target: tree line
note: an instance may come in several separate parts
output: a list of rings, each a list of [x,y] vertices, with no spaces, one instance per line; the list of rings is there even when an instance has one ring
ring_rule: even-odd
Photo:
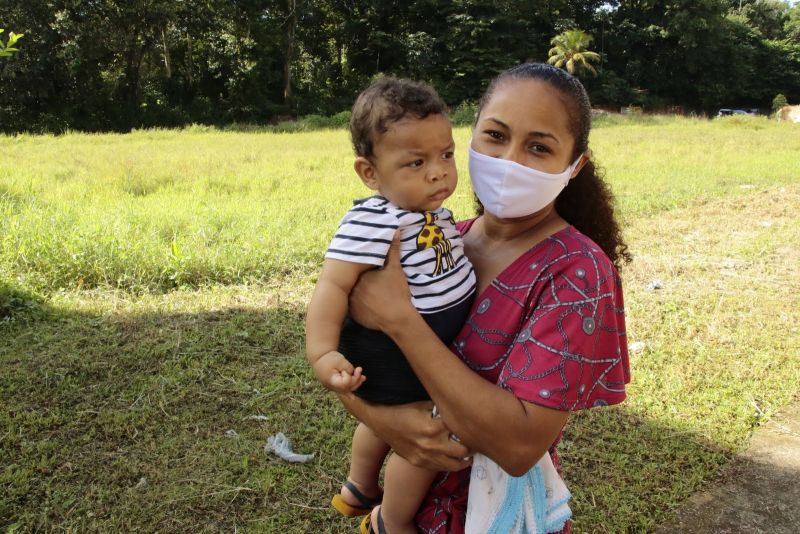
[[[800,101],[800,6],[777,0],[408,0],[4,0],[0,5],[0,27],[26,35],[17,53],[0,61],[0,131],[126,130],[137,127],[265,122],[310,114],[329,115],[348,109],[358,91],[381,73],[430,81],[451,106],[475,101],[495,73],[525,60],[547,61],[552,38],[578,28],[592,37],[589,52],[600,56],[580,74],[595,104],[706,112],[732,106],[766,109],[779,92],[792,103]]]

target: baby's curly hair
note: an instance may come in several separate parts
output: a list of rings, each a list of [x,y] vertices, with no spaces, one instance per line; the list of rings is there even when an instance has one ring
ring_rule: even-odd
[[[427,83],[391,77],[382,77],[371,83],[358,97],[353,105],[350,123],[351,138],[356,155],[370,159],[374,158],[374,148],[378,137],[386,132],[390,124],[409,116],[418,119],[423,119],[433,114],[448,115],[449,110],[444,102],[434,89]]]

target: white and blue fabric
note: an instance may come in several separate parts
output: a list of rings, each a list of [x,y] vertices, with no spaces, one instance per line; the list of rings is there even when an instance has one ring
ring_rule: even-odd
[[[474,454],[468,496],[465,534],[543,534],[561,531],[572,513],[568,503],[571,497],[567,488],[554,466],[550,454],[546,453],[524,476],[512,477],[490,459],[481,454]]]

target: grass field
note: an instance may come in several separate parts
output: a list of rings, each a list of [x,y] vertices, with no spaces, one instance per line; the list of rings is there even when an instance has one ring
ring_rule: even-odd
[[[355,532],[356,522],[337,518],[326,506],[345,474],[353,420],[314,381],[303,360],[302,320],[321,254],[351,199],[366,194],[351,172],[352,156],[344,130],[292,134],[223,132],[197,127],[179,131],[141,131],[129,135],[0,136],[0,528],[10,531]],[[715,478],[728,457],[745,446],[752,431],[800,392],[800,278],[795,274],[800,255],[800,135],[796,127],[748,117],[710,121],[655,117],[640,119],[600,118],[590,142],[616,193],[635,262],[623,271],[630,341],[645,343],[632,357],[634,380],[622,407],[576,414],[568,425],[562,450],[567,480],[573,492],[576,532],[644,532],[663,520],[686,496]],[[288,465],[262,452],[267,436],[282,430],[301,452],[316,452],[313,463]],[[463,217],[473,211],[465,164],[468,129],[456,130],[461,186],[448,206]],[[662,289],[647,289],[657,279]]]

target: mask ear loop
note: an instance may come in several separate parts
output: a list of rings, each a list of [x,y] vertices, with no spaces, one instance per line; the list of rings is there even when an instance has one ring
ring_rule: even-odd
[[[584,165],[590,161],[590,157],[588,153],[584,152],[578,156],[574,162],[570,165],[569,169],[570,171],[568,176],[567,181],[568,182],[577,176],[581,171],[575,172],[580,165],[582,171],[583,164]],[[583,163],[585,157],[585,163],[581,164]]]

